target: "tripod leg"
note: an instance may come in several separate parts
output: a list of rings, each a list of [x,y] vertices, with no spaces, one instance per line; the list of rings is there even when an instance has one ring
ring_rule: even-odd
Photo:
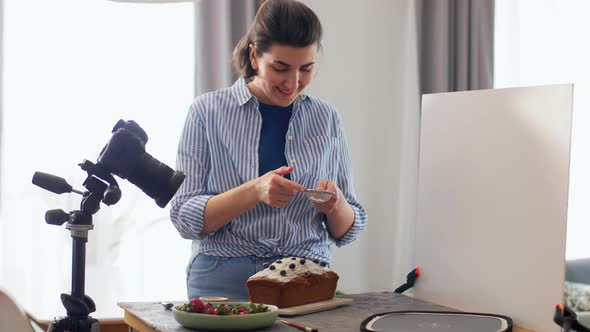
[[[47,332],[66,332],[64,331],[73,332],[100,332],[100,328],[99,321],[91,317],[79,318],[67,316],[68,317],[63,317],[54,319],[50,324],[48,328]]]
[[[99,332],[100,330],[99,321],[96,319],[90,317],[86,317],[88,318],[77,320],[71,330],[71,332],[79,331],[84,332]]]
[[[49,324],[47,332],[62,332],[66,331],[66,326],[69,326],[69,318],[67,317],[63,317],[59,318],[56,318]]]

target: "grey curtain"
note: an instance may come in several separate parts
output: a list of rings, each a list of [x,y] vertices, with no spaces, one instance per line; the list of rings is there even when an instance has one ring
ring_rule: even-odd
[[[421,94],[430,93],[484,89],[493,88],[493,82],[494,0],[418,0],[416,8],[419,58],[420,86]]]
[[[233,48],[249,27],[259,6],[264,0],[203,0],[195,1],[196,19],[195,35],[196,39],[195,91],[196,95],[222,88],[231,85],[236,78],[231,62]]]

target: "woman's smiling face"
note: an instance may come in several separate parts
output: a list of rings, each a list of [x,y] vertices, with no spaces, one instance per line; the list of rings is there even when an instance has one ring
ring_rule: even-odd
[[[257,98],[262,103],[279,106],[288,106],[297,98],[313,78],[316,66],[317,44],[312,44],[305,47],[295,47],[277,44],[273,44],[268,51],[257,57],[254,45],[250,45],[250,60],[252,67],[258,72],[251,83],[247,84],[250,90]]]

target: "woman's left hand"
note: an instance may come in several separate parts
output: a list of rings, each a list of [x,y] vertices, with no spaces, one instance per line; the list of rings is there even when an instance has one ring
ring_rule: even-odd
[[[333,238],[338,239],[345,235],[347,231],[351,228],[355,218],[354,211],[345,198],[341,190],[332,182],[328,180],[323,179],[318,181],[317,189],[331,191],[336,193],[327,202],[321,203],[313,203],[313,205],[327,216],[327,227],[328,231]]]
[[[333,182],[329,180],[322,179],[318,181],[316,189],[321,190],[325,190],[335,192],[336,194],[332,196],[329,200],[323,203],[319,203],[313,202],[312,204],[319,210],[329,216],[336,208],[339,202],[341,195],[342,195],[340,190]]]

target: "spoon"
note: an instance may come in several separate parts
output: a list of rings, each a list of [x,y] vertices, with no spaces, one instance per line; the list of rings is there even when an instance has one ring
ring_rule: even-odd
[[[313,202],[318,203],[324,203],[331,199],[333,195],[337,193],[330,191],[314,189],[306,189],[305,193],[308,199]]]
[[[166,310],[170,310],[173,306],[173,303],[169,302],[161,302],[161,303],[164,307]]]

